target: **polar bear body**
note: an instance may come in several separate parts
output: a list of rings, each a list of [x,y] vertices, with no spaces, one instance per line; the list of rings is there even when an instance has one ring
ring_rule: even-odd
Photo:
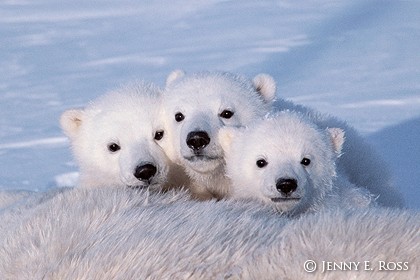
[[[168,132],[168,137],[162,141],[164,149],[167,153],[170,159],[178,163],[184,167],[192,182],[191,188],[196,197],[204,199],[215,197],[220,198],[225,196],[229,184],[224,175],[224,160],[222,150],[217,140],[218,129],[225,126],[242,126],[247,124],[257,117],[262,117],[269,109],[269,102],[264,101],[262,94],[274,94],[274,89],[270,88],[263,75],[259,75],[252,81],[243,77],[229,73],[219,72],[206,72],[187,75],[180,71],[175,71],[168,76],[166,88],[163,95],[164,113],[167,123],[166,131]]]
[[[161,102],[160,90],[151,85],[140,82],[136,82],[106,94],[95,100],[85,108],[69,110],[63,113],[60,120],[63,130],[70,139],[72,149],[77,162],[80,168],[80,187],[93,187],[120,186],[161,188],[168,180],[168,174],[175,168],[157,143],[164,134],[160,110]],[[177,183],[175,179],[171,179],[171,183]]]
[[[335,127],[343,129],[345,132],[346,140],[343,145],[342,150],[342,155],[337,161],[337,170],[347,178],[351,183],[366,189],[376,197],[376,202],[382,206],[404,208],[404,201],[401,193],[395,187],[389,167],[384,160],[375,150],[354,128],[344,121],[327,114],[323,114],[305,106],[298,105],[284,99],[278,98],[272,101],[272,106],[271,113],[275,114],[279,111],[295,111],[304,115],[320,128],[325,129],[329,127]]]
[[[343,147],[343,154],[337,161],[337,168],[351,183],[366,189],[376,197],[379,205],[392,207],[403,207],[404,203],[400,192],[394,187],[388,166],[368,143],[361,137],[357,131],[345,122],[328,115],[319,113],[309,108],[276,97],[276,85],[274,79],[268,75],[261,74],[250,80],[231,73],[211,72],[205,72],[186,75],[183,71],[174,71],[168,77],[165,91],[165,116],[170,143],[165,143],[164,149],[170,153],[169,157],[184,167],[191,178],[193,183],[193,191],[200,193],[203,198],[216,197],[224,197],[229,191],[229,180],[224,176],[223,157],[220,151],[220,145],[214,136],[221,127],[230,126],[246,126],[256,119],[266,114],[289,110],[298,111],[308,116],[319,128],[337,127],[346,131],[346,141]],[[189,133],[193,132],[205,131],[211,140],[202,137],[203,134],[195,134],[200,141],[193,141],[200,151],[195,151],[188,145],[187,140]],[[222,118],[222,113],[227,109],[235,114],[230,119]],[[176,121],[174,116],[178,113],[182,113],[182,121]],[[199,161],[201,151],[204,156]]]
[[[196,202],[190,199],[188,193],[183,191],[171,191],[161,194],[117,188],[74,188],[44,194],[44,199],[38,197],[26,198],[27,202],[18,202],[0,211],[0,225],[6,220],[14,222],[0,229],[0,279],[7,279],[313,279],[339,279],[343,278],[372,279],[419,279],[420,275],[418,250],[420,250],[419,213],[396,209],[368,208],[361,210],[336,209],[302,216],[298,219],[290,219],[275,212],[264,204],[246,203],[230,200]],[[371,270],[330,271],[323,274],[322,261],[339,262],[369,262]],[[381,262],[408,262],[408,269],[393,271],[381,270]],[[305,272],[305,263],[309,259],[319,265],[314,273]]]
[[[360,189],[348,182],[344,176],[337,174],[335,163],[341,152],[344,141],[344,131],[338,128],[321,129],[301,114],[294,112],[280,112],[275,115],[258,120],[246,128],[225,128],[220,131],[219,140],[225,152],[227,176],[231,179],[232,187],[231,198],[255,198],[273,206],[280,211],[295,214],[318,211],[325,208],[340,207],[346,206],[351,208],[367,207],[371,201],[369,193]]]

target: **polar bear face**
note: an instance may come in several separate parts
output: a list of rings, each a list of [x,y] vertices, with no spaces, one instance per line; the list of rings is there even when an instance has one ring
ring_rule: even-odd
[[[164,136],[163,126],[160,122],[160,92],[151,86],[143,84],[136,84],[107,94],[96,100],[83,110],[67,110],[61,117],[61,125],[64,131],[70,139],[72,148],[76,159],[80,167],[80,185],[88,187],[107,186],[149,187],[153,188],[162,185],[166,179],[167,171],[167,157],[157,143]]]
[[[335,160],[339,156],[344,139],[344,133],[341,129],[333,128],[321,130],[298,114],[283,111],[275,116],[260,120],[244,129],[226,128],[220,131],[219,140],[225,152],[227,175],[232,181],[232,198],[257,198],[283,212],[300,213],[305,211],[318,200],[322,200],[325,195],[332,189],[333,179],[336,175],[335,166]]]
[[[164,111],[167,127],[168,137],[162,142],[165,150],[172,160],[184,166],[188,174],[195,173],[195,177],[214,172],[224,166],[223,152],[217,138],[219,129],[226,126],[240,127],[249,123],[256,118],[264,115],[269,111],[270,101],[274,98],[275,90],[275,84],[271,76],[260,74],[252,81],[230,73],[214,72],[207,72],[188,75],[181,71],[174,71],[168,77],[164,94]]]

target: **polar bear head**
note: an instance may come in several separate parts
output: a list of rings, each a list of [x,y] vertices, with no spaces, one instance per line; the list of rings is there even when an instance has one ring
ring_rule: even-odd
[[[265,115],[268,111],[275,94],[276,88],[274,81],[269,75],[261,74],[250,80],[230,73],[220,72],[204,72],[187,75],[182,71],[178,70],[173,72],[168,76],[164,93],[164,112],[167,123],[168,137],[162,142],[165,150],[172,160],[184,166],[188,174],[196,178],[202,175],[217,172],[216,170],[223,170],[224,161],[223,152],[217,138],[219,129],[225,126],[239,127],[248,124],[256,118]]]
[[[147,85],[143,83],[136,83],[106,94],[94,101],[84,109],[75,109],[64,112],[61,117],[60,122],[63,130],[70,140],[73,151],[80,168],[80,185],[85,187],[108,186],[128,186],[137,188],[150,187],[159,187],[165,181],[168,170],[167,164],[168,158],[157,143],[164,136],[163,126],[160,121],[160,91],[151,85]]]
[[[344,131],[338,128],[329,128],[322,130],[317,127],[300,114],[285,111],[258,121],[246,128],[223,128],[219,134],[219,140],[225,152],[227,176],[232,180],[232,189],[231,196],[235,198],[257,198],[272,205],[282,212],[299,213],[303,212],[323,198],[332,190],[333,180],[336,175],[335,162],[340,154],[344,139]]]

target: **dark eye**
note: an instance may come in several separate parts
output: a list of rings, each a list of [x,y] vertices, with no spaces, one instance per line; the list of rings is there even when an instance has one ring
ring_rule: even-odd
[[[303,158],[301,162],[302,165],[307,166],[311,163],[311,160],[307,158]]]
[[[116,152],[122,148],[117,144],[115,143],[110,143],[108,146],[108,150],[113,153]]]
[[[180,121],[184,120],[185,116],[181,113],[179,112],[175,114],[175,120],[178,122],[182,122]]]
[[[267,161],[263,159],[260,159],[256,161],[256,163],[257,167],[261,168],[265,167],[268,163]]]
[[[230,119],[234,114],[235,113],[229,110],[224,110],[224,111],[220,113],[220,117],[227,119]]]
[[[164,131],[156,131],[154,138],[154,139],[158,141],[162,139],[164,135]]]

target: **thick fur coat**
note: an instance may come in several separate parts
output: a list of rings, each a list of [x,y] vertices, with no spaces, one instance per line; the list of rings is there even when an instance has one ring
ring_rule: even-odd
[[[166,86],[163,92],[163,117],[165,121],[165,131],[166,135],[159,143],[172,161],[182,166],[191,180],[190,189],[197,198],[202,199],[221,198],[225,197],[229,190],[229,181],[225,176],[223,152],[217,139],[219,129],[226,126],[245,126],[257,118],[265,115],[270,110],[270,102],[264,100],[262,94],[274,93],[275,89],[267,88],[267,82],[263,74],[258,75],[253,79],[248,79],[235,74],[223,72],[206,72],[187,75],[182,71],[174,71],[168,76]],[[271,81],[272,77],[266,77]]]
[[[260,204],[221,200],[200,202],[191,200],[188,193],[181,191],[162,194],[149,194],[144,191],[116,188],[86,189],[85,188],[53,190],[48,193],[19,194],[0,192],[0,237],[0,279],[345,279],[419,279],[420,213],[396,209],[371,208],[358,211],[340,210],[326,211],[305,215],[297,219],[289,219]],[[371,270],[322,271],[323,261],[348,262],[369,262]],[[403,271],[380,271],[382,262],[406,262],[408,269]],[[313,260],[318,267],[314,273],[305,272],[304,265],[307,260]]]
[[[275,80],[270,76],[265,74],[259,74],[252,79],[248,79],[231,73],[213,72],[206,72],[187,74],[179,70],[173,72],[168,76],[166,86],[163,92],[163,99],[164,117],[166,124],[167,138],[160,143],[171,160],[178,163],[184,167],[191,180],[191,188],[198,198],[224,197],[229,193],[230,182],[224,175],[224,158],[220,144],[217,140],[217,135],[220,128],[248,126],[251,122],[269,113],[291,110],[303,113],[320,128],[324,129],[330,127],[340,128],[346,132],[346,141],[343,147],[343,154],[337,162],[338,172],[342,174],[354,185],[365,188],[375,196],[379,205],[390,207],[403,207],[404,203],[400,192],[393,186],[392,177],[387,165],[377,153],[354,128],[345,122],[328,115],[322,114],[307,107],[301,106],[277,97]]]
[[[342,155],[337,161],[337,171],[346,176],[349,181],[353,184],[365,188],[377,197],[376,202],[380,205],[390,207],[404,207],[404,201],[402,195],[394,184],[391,172],[387,164],[384,160],[370,144],[350,125],[346,122],[328,114],[323,114],[310,108],[279,98],[276,98],[272,104],[274,113],[281,111],[294,111],[302,113],[320,128],[324,129],[332,127],[340,128],[345,131],[346,139],[342,148]]]
[[[188,181],[187,177],[182,175],[182,169],[178,166],[171,163],[158,143],[164,136],[164,128],[161,116],[161,97],[160,90],[153,85],[142,82],[135,82],[103,95],[92,101],[89,105],[82,109],[71,109],[64,112],[59,121],[64,132],[69,138],[72,150],[80,170],[80,178],[78,186],[87,188],[115,186],[126,187],[159,189],[182,185]]]
[[[344,175],[336,172],[336,162],[341,155],[343,144],[345,140],[345,132],[339,128],[333,128],[321,129],[305,116],[296,112],[284,111],[256,121],[246,128],[238,128],[226,127],[221,129],[219,133],[219,141],[224,150],[226,165],[226,175],[232,182],[230,198],[238,198],[257,199],[272,206],[280,211],[295,215],[307,212],[316,212],[324,208],[344,207],[349,209],[367,207],[374,203],[375,198],[364,188],[360,188],[350,183]]]

